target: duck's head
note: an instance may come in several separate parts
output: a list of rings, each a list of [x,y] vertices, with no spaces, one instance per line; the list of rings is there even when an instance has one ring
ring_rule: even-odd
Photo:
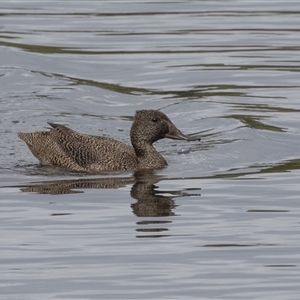
[[[201,139],[198,137],[191,137],[182,133],[171,121],[165,114],[159,111],[155,110],[141,110],[136,112],[134,122],[133,122],[130,134],[132,142],[145,142],[151,144],[158,140],[165,138],[190,141],[197,140]]]

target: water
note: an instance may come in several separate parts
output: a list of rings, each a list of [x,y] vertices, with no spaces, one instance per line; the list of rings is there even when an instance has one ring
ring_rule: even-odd
[[[0,271],[1,299],[257,299],[299,299],[299,228],[300,130],[299,77],[300,65],[299,22],[300,7],[297,2],[211,1],[144,2],[116,1],[2,1],[0,23],[1,88],[0,97],[1,153],[0,176],[1,224]],[[109,172],[93,176],[62,171],[55,168],[40,167],[23,142],[17,138],[17,133],[45,129],[48,121],[65,124],[81,132],[100,135],[105,134],[127,143],[134,112],[138,109],[161,109],[185,133],[193,133],[202,135],[202,142],[160,141],[155,145],[170,164],[166,169],[150,172]]]

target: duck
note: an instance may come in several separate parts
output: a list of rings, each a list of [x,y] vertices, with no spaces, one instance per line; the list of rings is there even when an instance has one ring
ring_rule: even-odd
[[[47,123],[51,126],[50,131],[40,131],[28,133],[19,132],[18,137],[25,142],[32,153],[39,161],[41,165],[52,166],[56,166],[70,171],[81,172],[115,171],[128,170],[148,170],[160,169],[168,165],[163,156],[154,148],[153,143],[164,138],[189,141],[202,140],[198,137],[193,137],[183,134],[172,122],[165,114],[157,110],[137,110],[134,119],[130,132],[131,145],[122,142],[109,137],[84,134],[75,131],[63,125],[54,123]]]

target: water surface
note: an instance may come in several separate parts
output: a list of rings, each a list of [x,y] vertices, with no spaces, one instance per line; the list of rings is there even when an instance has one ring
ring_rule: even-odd
[[[1,3],[0,26],[0,67],[1,161],[0,168],[1,234],[0,260],[1,296],[6,299],[146,299],[298,299],[300,290],[299,249],[300,112],[299,95],[300,48],[299,39],[299,4],[294,1],[269,2],[237,1],[163,1],[159,2],[75,1],[5,1]],[[155,145],[170,164],[167,168],[150,172],[110,172],[93,175],[79,174],[39,166],[37,161],[17,135],[19,131],[30,132],[47,128],[47,121],[65,124],[78,131],[91,134],[107,135],[129,143],[129,133],[134,114],[137,109],[158,109],[166,113],[182,132],[202,135],[201,142],[162,140]]]

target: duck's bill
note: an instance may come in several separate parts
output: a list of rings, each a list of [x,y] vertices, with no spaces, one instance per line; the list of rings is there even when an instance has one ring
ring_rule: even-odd
[[[167,138],[180,140],[193,141],[199,141],[202,139],[198,136],[194,136],[194,137],[187,135],[184,134],[172,124],[173,125],[169,125],[169,132],[164,136]]]

